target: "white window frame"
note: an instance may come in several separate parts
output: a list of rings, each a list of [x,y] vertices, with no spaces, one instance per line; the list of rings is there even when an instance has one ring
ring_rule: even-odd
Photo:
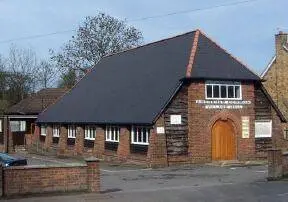
[[[53,125],[52,130],[52,136],[55,137],[60,137],[60,126],[58,125]]]
[[[9,124],[10,124],[10,128],[12,129],[11,126],[11,125],[16,124],[14,125],[18,125],[19,129],[15,130],[12,130],[13,133],[14,132],[25,132],[26,130],[26,121],[15,120],[11,120]]]
[[[96,136],[96,127],[94,126],[85,126],[85,128],[84,135],[86,140],[95,140]]]
[[[131,129],[131,144],[144,145],[149,145],[150,128],[146,127],[144,127],[132,126]],[[146,142],[143,141],[143,138],[145,134],[146,138]],[[146,129],[146,133],[144,134],[143,129],[145,128]],[[134,141],[134,137],[136,134],[136,141]],[[139,137],[141,134],[141,141],[139,141]]]
[[[47,134],[47,126],[45,125],[41,125],[40,128],[40,135],[42,136],[46,136]],[[44,132],[44,133],[43,134],[43,132]]]
[[[68,138],[75,139],[76,137],[76,126],[74,125],[68,125]]]
[[[105,135],[105,141],[110,142],[114,142],[118,143],[119,142],[120,128],[121,127],[115,126],[106,126]]]
[[[207,81],[205,84],[205,99],[210,100],[242,100],[242,87],[241,82],[232,82],[226,81],[228,82],[222,81]],[[228,98],[228,86],[233,86],[234,97],[232,98]],[[214,86],[219,86],[219,98],[214,98]],[[226,98],[221,98],[221,86],[225,86],[226,88]],[[207,86],[212,86],[212,97],[208,97],[207,94]],[[238,88],[239,86],[240,94],[239,98],[236,98],[235,95],[235,89],[236,85]]]

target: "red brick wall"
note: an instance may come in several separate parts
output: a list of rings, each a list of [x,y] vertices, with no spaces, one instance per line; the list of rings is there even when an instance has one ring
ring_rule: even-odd
[[[119,142],[117,153],[119,161],[120,160],[127,160],[129,158],[130,154],[130,131],[129,129],[124,127],[120,129]]]
[[[101,127],[97,127],[96,130],[96,135],[94,143],[94,150],[93,152],[96,157],[102,158],[104,154],[105,150],[105,133],[104,128]]]
[[[100,192],[100,176],[99,165],[98,161],[87,161],[87,165],[80,166],[44,167],[34,166],[14,167],[4,168],[3,172],[4,186],[4,191],[3,195],[7,196],[14,195],[31,194],[35,193],[56,192],[82,191]]]
[[[188,134],[189,150],[188,154],[192,162],[200,163],[203,162],[210,162],[212,157],[211,134],[211,130],[214,123],[219,119],[230,119],[234,124],[234,129],[236,133],[236,144],[237,160],[245,160],[250,159],[254,157],[255,150],[254,135],[254,121],[255,117],[254,106],[254,83],[246,83],[242,82],[242,96],[243,100],[247,101],[251,101],[251,104],[243,106],[243,109],[205,109],[204,105],[196,103],[196,100],[205,100],[205,82],[204,81],[200,82],[191,82],[188,88],[188,120],[189,136]],[[241,121],[241,116],[250,116],[250,125],[249,138],[245,139],[242,138]]]
[[[164,118],[162,115],[157,121],[153,129],[150,130],[149,147],[148,146],[147,159],[148,163],[150,167],[159,167],[166,166],[168,165],[167,156],[167,155],[166,134],[157,134],[157,127],[164,127]]]

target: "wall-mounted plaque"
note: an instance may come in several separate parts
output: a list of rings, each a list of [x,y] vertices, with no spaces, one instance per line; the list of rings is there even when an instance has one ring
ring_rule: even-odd
[[[249,123],[249,116],[242,116],[242,138],[249,138],[249,128],[250,130]]]
[[[181,115],[170,115],[170,124],[181,124],[182,122],[182,120]]]
[[[165,130],[164,127],[157,127],[156,130],[157,134],[165,134]]]
[[[255,138],[272,137],[272,120],[268,120],[266,121],[255,121]]]

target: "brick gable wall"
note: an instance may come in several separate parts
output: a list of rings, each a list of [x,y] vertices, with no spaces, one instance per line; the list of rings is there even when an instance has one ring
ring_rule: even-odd
[[[254,121],[255,117],[254,108],[254,83],[242,83],[242,96],[243,100],[250,101],[251,104],[243,106],[243,109],[226,109],[222,110],[218,109],[205,109],[205,107],[196,103],[196,100],[205,100],[205,85],[204,81],[202,82],[193,82],[189,85],[188,92],[189,101],[188,103],[189,147],[189,155],[191,158],[192,162],[198,162],[196,163],[206,162],[210,162],[212,153],[211,140],[211,132],[213,124],[219,119],[229,119],[233,122],[234,126],[234,130],[236,133],[236,141],[237,160],[245,160],[250,159],[254,157],[255,148],[254,139]],[[249,138],[242,138],[241,121],[241,116],[249,116],[250,121],[249,129]]]

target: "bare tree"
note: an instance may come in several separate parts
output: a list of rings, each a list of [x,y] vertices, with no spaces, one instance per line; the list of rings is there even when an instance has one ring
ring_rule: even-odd
[[[57,77],[57,72],[56,68],[53,64],[46,60],[42,60],[38,65],[38,74],[37,78],[39,85],[38,87],[41,88],[45,88],[53,86]]]
[[[35,91],[37,84],[37,73],[38,75],[37,67],[37,63],[36,56],[35,52],[30,49],[22,49],[17,47],[13,45],[13,46],[10,47],[9,55],[5,62],[7,71],[9,75],[8,80],[9,87],[11,92],[15,96],[14,101],[18,101],[25,98],[26,95],[34,91]]]
[[[77,81],[76,70],[72,69],[70,69],[66,72],[61,74],[60,77],[58,84],[58,87],[63,88],[71,88],[75,85]]]
[[[59,53],[55,53],[55,52],[51,50],[52,59],[58,64],[62,71],[66,72],[70,69],[76,69],[76,76],[82,76],[83,72],[88,68],[93,67],[103,57],[110,54],[125,50],[139,45],[143,42],[143,38],[141,32],[132,26],[128,26],[125,22],[110,16],[103,13],[101,13],[94,17],[86,17],[85,21],[79,26],[76,36],[72,38],[69,42],[64,45]]]

